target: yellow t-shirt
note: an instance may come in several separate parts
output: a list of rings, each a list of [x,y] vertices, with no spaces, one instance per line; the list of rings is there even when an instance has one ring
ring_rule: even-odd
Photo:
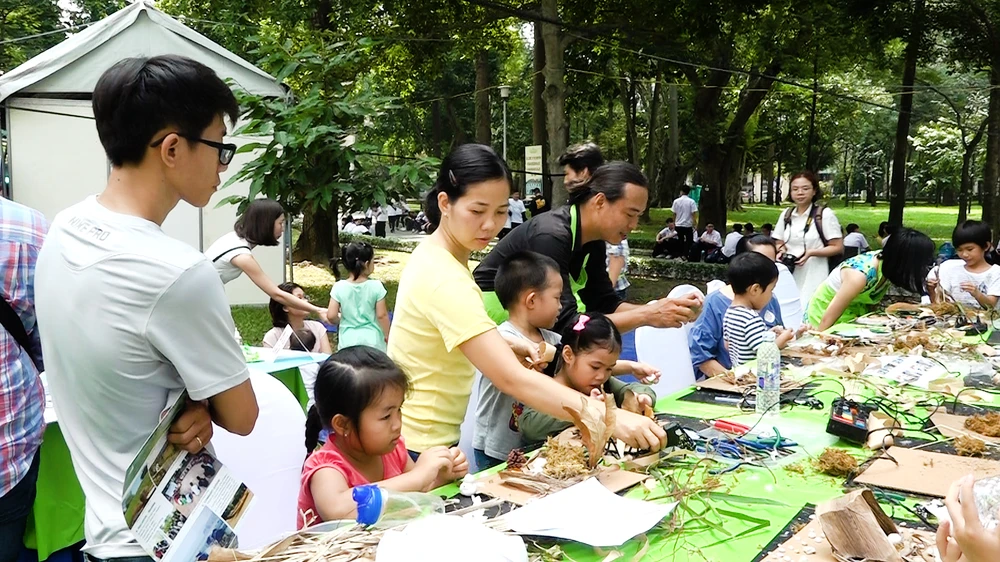
[[[409,377],[412,389],[402,409],[402,433],[409,450],[422,452],[433,446],[451,446],[459,441],[460,427],[465,415],[471,393],[475,369],[459,348],[461,344],[496,327],[485,311],[481,291],[476,284],[469,269],[443,248],[425,240],[414,251],[400,279],[388,345],[388,354]]]

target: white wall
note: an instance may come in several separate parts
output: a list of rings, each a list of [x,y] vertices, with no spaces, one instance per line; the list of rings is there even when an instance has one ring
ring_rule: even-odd
[[[7,99],[10,117],[8,125],[12,195],[14,200],[39,210],[50,220],[59,212],[91,195],[100,193],[106,185],[109,170],[107,160],[96,131],[90,101],[23,98]],[[235,219],[235,206],[214,209],[217,202],[228,195],[248,193],[249,185],[243,181],[217,193],[203,212],[184,202],[179,203],[162,226],[166,233],[202,251],[220,236],[231,230]],[[268,297],[244,276],[226,286],[231,304],[267,304]],[[264,271],[278,284],[283,280],[282,252],[280,248],[258,248],[253,251]],[[222,177],[223,183],[252,158],[253,154],[239,154]],[[199,238],[199,219],[203,221],[202,234]],[[234,139],[237,144],[245,143],[248,139]]]

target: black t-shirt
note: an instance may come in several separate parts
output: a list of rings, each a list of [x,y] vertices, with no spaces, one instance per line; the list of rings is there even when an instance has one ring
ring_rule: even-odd
[[[550,212],[535,216],[505,236],[473,272],[477,285],[484,291],[493,291],[497,268],[513,254],[522,251],[534,251],[554,259],[559,266],[563,282],[562,307],[554,330],[559,333],[570,324],[577,313],[577,305],[570,282],[570,277],[579,278],[584,260],[587,256],[587,284],[578,292],[587,310],[609,314],[614,312],[621,302],[614,290],[607,272],[606,263],[606,243],[602,240],[581,244],[582,227],[578,225],[575,242],[573,238],[570,225],[570,206],[566,205]]]

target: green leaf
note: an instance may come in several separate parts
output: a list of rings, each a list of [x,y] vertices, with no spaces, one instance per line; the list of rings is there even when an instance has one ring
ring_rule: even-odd
[[[716,492],[712,491],[704,494],[710,499],[730,503],[754,505],[765,505],[772,506],[789,507],[788,504],[774,500],[763,498],[756,498],[752,497],[735,495],[722,492]]]
[[[232,196],[228,196],[219,201],[215,206],[216,209],[221,208],[227,205],[238,205],[247,199],[238,195],[234,195]]]

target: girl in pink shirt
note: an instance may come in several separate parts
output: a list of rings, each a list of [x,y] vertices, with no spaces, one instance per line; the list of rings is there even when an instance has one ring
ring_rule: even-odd
[[[324,521],[356,518],[356,505],[352,497],[352,487],[376,482],[385,489],[400,491],[428,491],[463,476],[468,472],[468,461],[458,448],[434,447],[422,453],[415,462],[409,456],[401,436],[401,407],[409,385],[406,375],[385,353],[367,346],[356,346],[343,349],[332,355],[319,369],[315,386],[315,404],[309,411],[306,426],[306,448],[312,453],[305,462],[299,496],[297,526],[301,529]],[[330,431],[326,443],[316,450],[322,428]]]

